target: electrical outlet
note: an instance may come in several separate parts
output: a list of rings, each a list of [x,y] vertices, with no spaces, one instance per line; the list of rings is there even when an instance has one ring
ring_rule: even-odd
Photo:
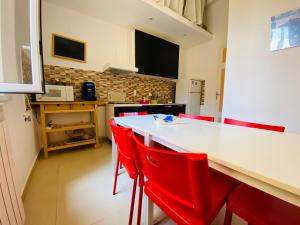
[[[133,96],[136,97],[137,95],[137,91],[135,89],[133,92]]]
[[[26,113],[23,114],[24,120],[26,122],[31,122],[32,121],[31,116],[30,114]]]

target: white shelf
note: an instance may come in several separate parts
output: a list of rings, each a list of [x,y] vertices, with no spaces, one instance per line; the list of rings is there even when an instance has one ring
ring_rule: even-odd
[[[97,1],[93,0],[78,1],[70,0],[46,0],[62,6],[73,9],[82,13],[87,14],[123,27],[126,27],[130,29],[138,29],[160,37],[181,45],[185,47],[189,47],[203,43],[212,39],[212,34],[203,29],[177,13],[166,7],[162,6],[151,0],[101,0]]]

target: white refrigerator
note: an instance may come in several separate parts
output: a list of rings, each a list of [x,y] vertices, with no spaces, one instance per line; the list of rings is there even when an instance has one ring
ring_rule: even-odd
[[[176,103],[179,104],[186,104],[186,113],[189,114],[200,115],[200,111],[201,93],[201,80],[191,79],[181,79],[177,81],[176,90]]]

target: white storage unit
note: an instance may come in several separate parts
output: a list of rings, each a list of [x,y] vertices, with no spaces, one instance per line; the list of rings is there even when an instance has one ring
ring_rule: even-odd
[[[0,225],[20,225],[24,224],[25,219],[25,215],[23,206],[22,201],[20,195],[16,189],[16,186],[14,176],[14,166],[11,155],[9,143],[7,139],[6,125],[4,121],[4,118],[1,106],[0,107]]]

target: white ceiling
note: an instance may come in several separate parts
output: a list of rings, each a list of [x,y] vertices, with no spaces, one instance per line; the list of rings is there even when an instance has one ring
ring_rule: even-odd
[[[63,7],[72,9],[74,10],[102,20],[110,22],[117,25],[131,29],[139,29],[149,33],[153,34],[182,45],[191,46],[204,42],[210,39],[211,35],[201,28],[191,23],[191,22],[165,7],[161,7],[152,1],[150,0],[45,0],[46,2],[50,2]],[[148,18],[154,18],[151,20]]]

